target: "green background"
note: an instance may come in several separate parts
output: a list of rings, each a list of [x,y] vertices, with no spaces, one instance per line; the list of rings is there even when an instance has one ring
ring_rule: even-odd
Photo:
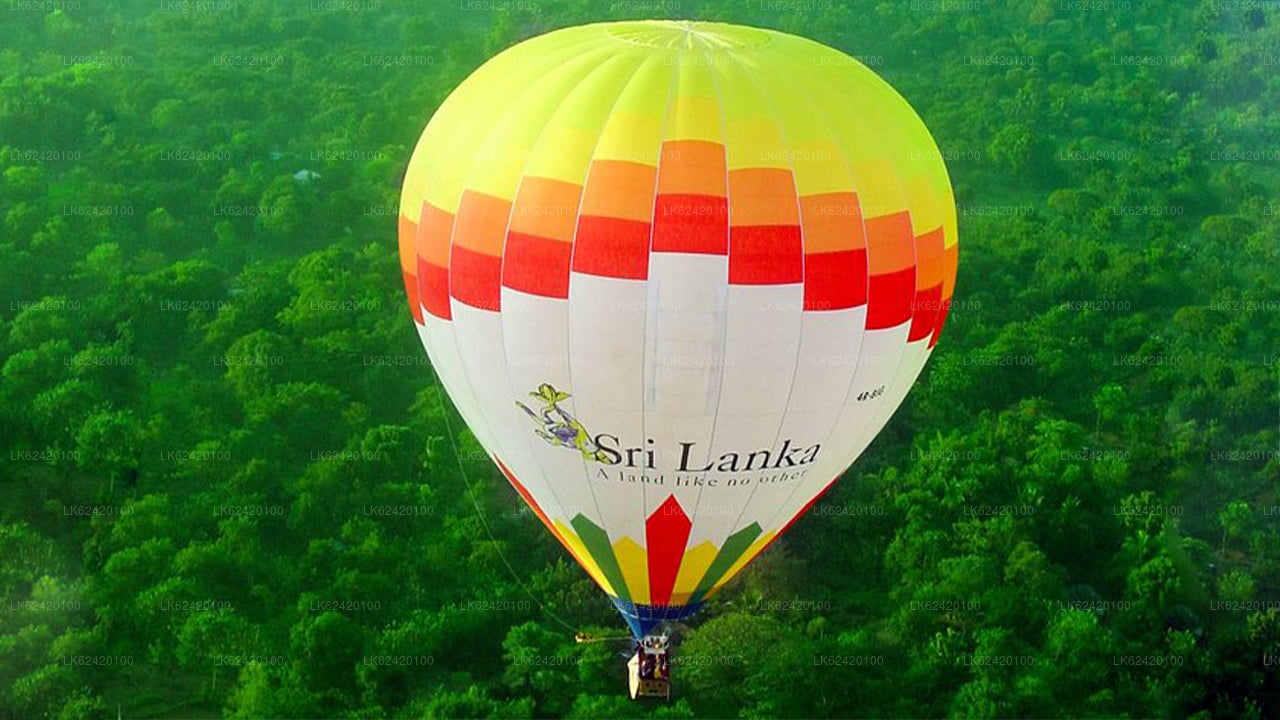
[[[982,1],[908,2],[264,2],[34,2],[0,6],[0,681],[0,717],[743,717],[1280,717],[1280,643],[1280,399],[1280,264],[1280,13],[1273,2]],[[634,704],[625,698],[622,642],[574,643],[575,629],[606,639],[626,633],[607,600],[526,510],[455,416],[446,418],[403,298],[395,240],[399,180],[418,135],[439,102],[488,56],[519,40],[572,23],[648,16],[725,20],[800,33],[859,57],[904,94],[933,132],[955,183],[962,249],[955,302],[937,350],[915,390],[867,454],[817,507],[680,631],[671,704]]]

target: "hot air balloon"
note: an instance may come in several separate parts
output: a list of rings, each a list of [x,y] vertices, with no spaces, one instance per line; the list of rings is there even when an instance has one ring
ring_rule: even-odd
[[[660,623],[687,617],[797,520],[867,447],[904,398],[937,341],[952,297],[958,255],[955,208],[946,168],[926,127],[901,96],[857,60],[814,41],[770,30],[715,23],[649,21],[605,23],[562,29],[516,44],[479,67],[439,106],[416,146],[404,180],[399,217],[399,249],[410,308],[436,374],[476,438],[537,517],[613,601],[637,639],[651,634]]]

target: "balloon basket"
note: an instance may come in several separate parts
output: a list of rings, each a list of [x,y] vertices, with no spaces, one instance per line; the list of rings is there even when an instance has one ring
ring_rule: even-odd
[[[628,661],[629,695],[634,701],[643,698],[657,698],[669,701],[671,693],[671,680],[667,636],[647,636],[638,641],[636,651]]]

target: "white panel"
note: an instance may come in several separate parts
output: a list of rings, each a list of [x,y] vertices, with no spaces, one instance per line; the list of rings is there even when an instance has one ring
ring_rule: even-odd
[[[508,467],[516,478],[530,493],[543,511],[552,519],[560,516],[554,512],[557,503],[554,494],[549,489],[527,438],[535,424],[515,406],[516,395],[508,378],[509,360],[504,351],[503,324],[506,312],[504,296],[502,313],[473,308],[455,300],[452,304],[453,323],[460,351],[461,371],[467,379],[492,434],[492,439],[486,447],[494,457]],[[532,398],[527,398],[525,402],[537,408]]]
[[[587,463],[580,450],[547,440],[569,423],[560,411],[575,419],[578,415],[577,396],[551,405],[533,396],[543,384],[548,384],[558,391],[573,394],[569,358],[568,308],[566,300],[533,295],[503,286],[501,319],[506,365],[512,395],[500,411],[513,420],[512,433],[524,442],[533,462],[541,471],[552,497],[545,500],[544,510],[550,517],[562,519],[567,523],[580,513],[599,525],[600,517],[589,483]],[[541,418],[537,421],[515,404],[517,400]]]
[[[462,368],[462,362],[452,322],[438,318],[424,311],[424,325],[417,325],[420,339],[427,352],[434,371],[443,387],[465,422],[482,446],[492,454],[494,446],[493,435],[489,428],[487,420],[481,412],[479,403]]]
[[[650,261],[646,314],[644,326],[646,395],[644,399],[644,435],[656,450],[656,465],[665,475],[665,486],[691,518],[701,489],[691,472],[681,471],[682,466],[703,467],[709,455],[718,404],[725,357],[725,337],[727,328],[728,256],[675,253],[652,253]],[[651,513],[667,498],[667,492],[660,497],[649,497],[646,512]]]
[[[695,507],[690,546],[709,540],[719,546],[735,527],[757,484],[778,473],[767,466],[766,454],[773,454],[795,379],[800,345],[803,285],[733,285],[729,286],[723,385],[711,443],[710,470]]]
[[[750,500],[737,521],[734,531],[756,520],[766,532],[785,519],[776,519],[776,513],[799,487],[814,480],[814,470],[823,458],[841,451],[839,439],[830,437],[845,407],[845,399],[857,369],[864,330],[866,306],[838,311],[804,313],[796,381],[775,445],[780,452],[771,462],[776,468],[753,487]],[[814,445],[820,446],[815,455],[809,452]]]
[[[901,405],[922,371],[932,351],[928,346],[929,336],[907,344],[899,364],[898,371],[889,385],[886,398],[871,425],[873,434],[871,439],[881,431]]]
[[[910,322],[891,328],[865,331],[857,368],[840,416],[818,459],[766,527],[762,522],[762,527],[775,528],[785,524],[836,477],[850,466],[875,437],[871,427],[881,406],[888,398],[889,384],[896,375],[909,331]]]
[[[573,273],[569,287],[568,316],[569,327],[568,358],[572,381],[573,404],[577,418],[592,437],[599,439],[605,461],[586,461],[603,526],[613,543],[627,536],[644,548],[645,542],[646,497],[666,496],[665,484],[673,482],[649,464],[651,445],[644,442],[644,331],[646,315],[647,284],[643,281],[601,277],[582,273]]]

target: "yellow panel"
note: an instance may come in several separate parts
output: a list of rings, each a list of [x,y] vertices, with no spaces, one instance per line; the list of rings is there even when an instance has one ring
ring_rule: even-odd
[[[593,159],[636,162],[654,166],[658,165],[661,145],[662,121],[660,115],[630,111],[619,111],[610,116],[601,135]]]
[[[863,217],[872,218],[893,214],[907,209],[905,194],[893,167],[887,159],[863,160],[853,164],[853,174],[855,179]]]
[[[581,541],[571,528],[559,520],[555,520],[554,525],[561,535],[571,547],[576,558],[597,584],[607,593],[617,598],[618,594],[613,588]]]
[[[709,596],[718,591],[722,586],[728,582],[769,543],[777,531],[771,530],[755,540],[743,555],[732,565],[707,594]]]
[[[790,170],[790,163],[771,102],[760,90],[750,68],[738,63],[721,63],[716,66],[716,77],[723,109],[726,158],[728,170],[765,167]]]
[[[791,140],[788,127],[788,135],[792,165],[797,192],[801,197],[840,192],[852,192],[854,188],[847,161],[840,145],[830,138],[814,139],[798,141]]]
[[[830,132],[842,150],[866,218],[907,210],[905,195],[899,177],[900,169],[906,168],[899,159],[909,157],[910,149],[904,139],[902,128],[914,114],[909,107],[877,78],[875,88],[852,87],[847,79],[859,65],[840,53],[810,41],[793,38],[785,50],[776,44],[761,49],[768,60],[767,65],[800,85],[800,92],[808,97],[822,98]]]
[[[717,89],[708,64],[707,57],[700,53],[682,53],[676,60],[678,67],[678,81],[665,133],[668,140],[702,140],[710,142],[721,143],[723,139],[720,104]]]
[[[609,114],[637,79],[646,75],[645,69],[659,63],[652,57],[646,59],[641,49],[623,48],[624,52],[617,52],[568,92],[555,99],[554,113],[537,139],[526,168],[522,168],[523,173],[581,185],[585,180],[589,165]],[[512,120],[522,122],[521,113],[513,113]]]
[[[613,113],[633,113],[660,117],[665,114],[676,74],[676,68],[672,61],[675,56],[675,51],[662,49],[647,52],[644,65],[636,71],[627,86],[617,99],[613,109]]]
[[[927,176],[923,173],[919,173],[907,181],[906,192],[912,216],[914,232],[918,235],[928,232],[944,224],[944,217],[938,204],[934,189]]]
[[[612,546],[629,590],[631,599],[634,603],[645,604],[650,603],[650,594],[646,550],[627,537],[623,537]]]
[[[829,119],[830,109],[817,107],[814,96],[794,79],[805,70],[802,65],[789,74],[772,62],[764,62],[757,70],[757,80],[765,87],[774,111],[781,125],[782,136],[786,144],[798,194],[804,196],[841,192],[850,192],[854,190],[847,157],[841,144],[837,140]]]
[[[516,170],[518,176],[524,175],[541,177],[581,186],[584,182],[598,136],[598,131],[561,124],[553,124],[548,126],[537,140],[527,163]]]
[[[757,85],[757,80],[752,76],[757,70],[751,66],[757,61],[753,58],[743,58],[733,54],[714,57],[711,67],[713,71],[724,118],[726,123],[748,119],[771,116],[768,99]]]
[[[790,171],[790,160],[777,123],[771,118],[762,116],[725,121],[726,149],[726,163],[729,171],[744,169],[765,168],[778,169]]]
[[[958,232],[955,203],[949,181],[945,189],[943,207],[944,205],[944,226],[945,230],[944,239],[944,246],[948,248],[958,243]]]
[[[466,188],[504,199],[512,199],[521,176],[526,173],[567,182],[581,183],[586,169],[574,170],[588,161],[605,114],[621,86],[635,69],[639,53],[619,54],[606,49],[597,51],[604,56],[598,64],[574,63],[559,66],[538,79],[532,86],[535,90],[514,98],[493,98],[507,107],[507,112],[487,136],[473,145],[472,164],[466,178]]]
[[[662,51],[650,56],[625,87],[604,124],[594,156],[595,160],[618,160],[657,165],[661,146],[663,121],[667,113],[672,90],[676,76],[676,67],[668,61],[675,54],[669,51]]]
[[[674,586],[670,603],[676,605],[686,603],[712,563],[718,551],[716,547],[709,541],[705,541],[697,546],[686,550],[683,556]]]
[[[944,245],[950,247],[957,241],[954,197],[945,165],[934,141],[921,119],[895,90],[867,68],[835,50],[801,38],[794,38],[796,45],[808,48],[813,58],[810,74],[801,76],[808,92],[825,92],[836,102],[850,108],[852,112],[838,114],[838,134],[850,149],[850,158],[863,161],[875,155],[890,160],[898,177],[902,179],[923,175],[932,189],[944,231]],[[857,142],[861,136],[874,136],[882,145],[880,152],[872,153]],[[779,66],[797,70],[797,55],[775,57]],[[858,98],[857,108],[853,108],[849,98]]]
[[[673,72],[678,77],[665,132],[667,138],[723,141],[721,126],[730,127],[729,167],[793,167],[800,195],[852,190],[866,196],[855,173],[851,189],[842,176],[854,162],[887,161],[901,190],[902,178],[924,177],[916,187],[931,187],[948,248],[957,242],[954,199],[946,169],[925,126],[904,100],[869,69],[839,52],[807,40],[770,31],[716,24],[660,21],[613,23],[566,29],[508,49],[478,69],[440,107],[418,144],[406,175],[400,206],[406,219],[415,220],[423,198],[452,213],[475,158],[487,166],[474,172],[493,181],[481,191],[508,198],[512,191],[502,191],[532,157],[522,138],[535,137],[543,130],[530,117],[560,104],[576,82],[557,81],[555,77],[591,78],[611,59],[637,51],[659,70],[647,71],[630,84],[642,86],[621,96],[597,141],[597,157],[648,161],[650,140],[664,113],[653,106],[666,103],[666,87]],[[581,158],[573,158],[587,142],[579,133],[547,129],[567,149],[562,170],[538,174],[581,183]],[[609,114],[608,103],[571,103],[573,112]],[[912,206],[921,190],[910,189]],[[509,126],[497,131],[504,117]]]
[[[534,79],[547,72],[547,68],[523,61],[529,50],[518,45],[490,59],[472,74],[441,103],[419,139],[406,172],[401,195],[401,213],[415,222],[429,185],[441,189],[435,195],[437,199],[446,198],[450,201],[436,206],[451,213],[456,211],[462,180],[467,168],[462,159],[465,153],[474,151],[461,136],[489,129],[507,109],[503,103],[478,101],[497,92],[513,98]],[[550,36],[538,44],[540,54],[575,50],[586,42],[598,42],[580,27]]]

